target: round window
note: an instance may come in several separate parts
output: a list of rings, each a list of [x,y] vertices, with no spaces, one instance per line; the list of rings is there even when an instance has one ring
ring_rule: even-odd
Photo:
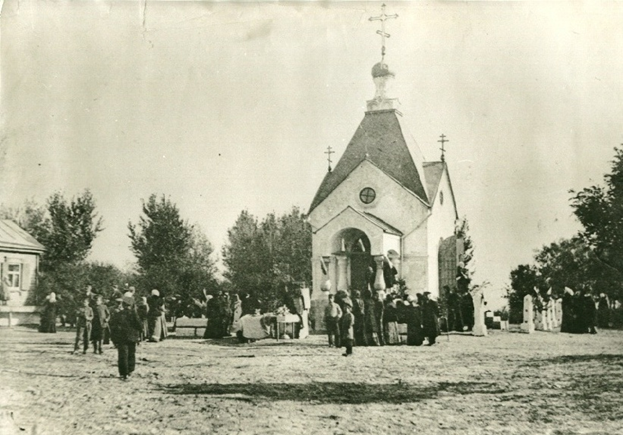
[[[369,204],[373,202],[375,200],[376,196],[375,190],[369,187],[365,187],[360,193],[360,200],[365,204]]]

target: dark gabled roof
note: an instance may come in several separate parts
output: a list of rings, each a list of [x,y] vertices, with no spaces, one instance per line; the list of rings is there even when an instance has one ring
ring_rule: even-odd
[[[448,168],[445,162],[439,161],[435,162],[423,162],[423,168],[426,181],[428,195],[432,204],[438,192],[442,177],[445,171],[446,171],[449,178],[449,186],[455,210],[456,217],[458,217],[456,202],[450,178],[448,174]]]
[[[440,161],[438,162],[423,162],[423,166],[426,183],[428,197],[432,203],[433,202],[437,192],[444,171],[445,163]]]
[[[367,112],[341,158],[333,171],[326,174],[310,206],[309,213],[313,210],[337,188],[362,161],[368,160],[422,200],[428,204],[428,197],[420,175],[415,162],[408,148],[406,135],[398,118],[399,114],[394,110],[385,110]]]
[[[11,220],[0,220],[0,250],[15,252],[37,253],[41,253],[45,251],[45,248],[33,237]]]

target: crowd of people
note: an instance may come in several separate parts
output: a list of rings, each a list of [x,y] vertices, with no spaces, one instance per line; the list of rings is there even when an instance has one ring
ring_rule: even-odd
[[[574,291],[569,288],[565,288],[562,299],[562,311],[561,332],[568,333],[584,333],[597,334],[596,327],[607,328],[611,327],[611,311],[609,301],[605,294],[601,293],[597,303],[594,297],[588,289],[578,290]]]
[[[346,347],[345,357],[352,354],[352,346],[377,346],[406,344],[415,346],[426,345],[434,345],[440,333],[439,320],[439,308],[437,302],[431,298],[429,292],[418,294],[414,297],[409,295],[399,295],[395,290],[387,294],[383,291],[372,292],[367,289],[363,291],[355,290],[350,293],[343,291],[328,295],[328,304],[325,309],[324,323],[327,331],[329,347]],[[407,334],[403,341],[403,332]]]
[[[141,341],[157,342],[167,338],[167,328],[165,318],[165,301],[158,290],[153,289],[148,297],[137,297],[135,287],[127,286],[123,292],[116,287],[112,291],[112,302],[105,301],[104,297],[95,293],[89,284],[79,300],[80,304],[71,317],[71,322],[75,328],[74,354],[87,354],[91,345],[95,354],[104,354],[103,345],[113,344],[118,352],[118,365],[120,377],[125,380],[134,370],[136,358],[136,347]],[[39,331],[46,333],[56,333],[56,325],[58,300],[55,292],[50,292],[44,301]]]

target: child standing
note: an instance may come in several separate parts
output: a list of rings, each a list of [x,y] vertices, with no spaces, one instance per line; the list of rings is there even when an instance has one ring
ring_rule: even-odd
[[[83,355],[87,352],[91,335],[92,323],[94,316],[93,310],[90,306],[90,298],[85,298],[83,301],[83,306],[76,311],[76,336],[75,340],[74,355],[78,352],[81,339],[83,344]]]
[[[328,304],[325,310],[325,317],[324,319],[328,336],[329,347],[335,346],[340,349],[340,322],[342,314],[342,310],[338,304],[334,302],[334,295],[329,293],[328,300]]]
[[[106,331],[109,327],[110,313],[108,307],[103,303],[103,299],[101,295],[96,296],[96,306],[94,310],[94,317],[93,321],[91,339],[93,343],[94,353],[102,354],[102,345]]]
[[[141,321],[134,307],[134,298],[125,295],[122,299],[122,309],[115,313],[110,320],[111,338],[118,351],[118,369],[121,379],[125,380],[131,375],[135,368],[136,358],[136,346],[140,339],[140,334],[142,327]]]
[[[343,355],[344,357],[352,355],[352,351],[354,340],[354,316],[352,313],[352,303],[350,299],[346,299],[343,301],[343,305],[344,311],[341,319],[341,323],[342,343],[346,347],[346,351]]]

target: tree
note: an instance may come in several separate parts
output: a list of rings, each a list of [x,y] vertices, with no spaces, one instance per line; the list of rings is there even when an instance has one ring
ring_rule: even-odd
[[[286,288],[296,282],[311,282],[311,260],[312,236],[311,229],[302,212],[297,208],[293,208],[290,212],[278,217],[273,213],[269,214],[260,222],[246,210],[242,211],[232,228],[228,230],[228,242],[222,249],[223,262],[226,268],[225,277],[238,292],[251,294],[255,298],[260,300],[264,310],[273,310],[282,305]]]
[[[622,252],[623,242],[622,232],[623,204],[622,185],[623,181],[622,148],[615,148],[616,154],[611,166],[611,172],[604,176],[605,186],[594,185],[578,192],[570,191],[575,194],[571,199],[574,212],[584,228],[580,233],[584,241],[591,247],[597,258],[601,260],[606,266],[615,270],[622,276],[623,260]]]
[[[137,259],[137,271],[141,288],[145,290],[156,288],[164,295],[176,298],[182,302],[180,310],[184,311],[193,306],[192,299],[200,297],[202,288],[216,284],[214,277],[214,263],[211,257],[213,249],[206,237],[196,226],[192,226],[182,219],[176,205],[163,195],[159,200],[154,194],[141,204],[143,213],[136,225],[130,222],[128,225],[131,248]]]
[[[85,190],[82,194],[67,201],[62,194],[57,192],[50,197],[47,202],[48,217],[41,224],[40,228],[36,233],[39,237],[39,241],[47,248],[42,258],[41,268],[44,271],[56,268],[61,264],[74,264],[85,260],[91,249],[97,234],[103,230],[102,219],[96,212],[95,200],[89,190]]]
[[[14,209],[3,207],[3,215],[15,221],[39,241],[46,249],[41,260],[41,271],[48,271],[58,268],[62,264],[73,264],[84,261],[88,255],[97,234],[103,230],[102,225],[103,221],[96,211],[95,201],[90,191],[86,189],[84,192],[68,201],[61,192],[55,193],[47,200],[47,208],[40,207],[32,200],[28,200],[23,207]]]

